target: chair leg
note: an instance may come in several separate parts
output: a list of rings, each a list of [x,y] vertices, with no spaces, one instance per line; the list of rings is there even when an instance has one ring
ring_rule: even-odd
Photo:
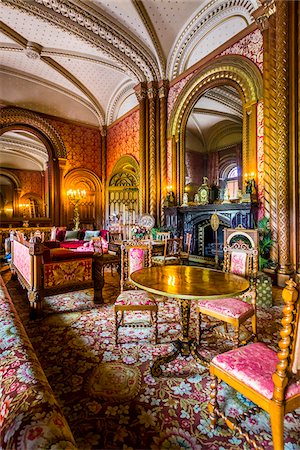
[[[118,345],[118,327],[119,329],[118,320],[118,313],[119,312],[115,311],[115,344]]]
[[[157,345],[158,341],[158,308],[154,313],[154,325],[155,341],[155,345]]]
[[[254,314],[251,319],[252,323],[252,329],[254,337],[254,341],[256,342],[258,338],[257,333],[257,321],[256,314]]]
[[[274,450],[282,450],[284,447],[284,412],[283,407],[277,407],[273,405],[270,411],[270,416],[272,435],[273,444]]]
[[[217,417],[216,408],[218,407],[217,400],[217,391],[218,381],[216,376],[211,372],[210,376],[211,380],[210,389],[211,387],[210,395],[210,399],[208,405],[210,423],[212,428],[215,428],[217,423]]]
[[[234,347],[237,348],[239,347],[239,326],[237,326],[234,330]]]
[[[197,319],[196,332],[196,338],[198,345],[200,345],[201,339],[201,314],[200,311],[197,315]]]

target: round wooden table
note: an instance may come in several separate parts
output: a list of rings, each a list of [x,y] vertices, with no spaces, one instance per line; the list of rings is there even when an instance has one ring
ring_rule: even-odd
[[[152,293],[177,299],[179,305],[181,317],[181,333],[179,338],[174,344],[175,349],[172,353],[157,358],[152,365],[151,372],[153,376],[158,376],[162,374],[161,364],[167,363],[177,358],[178,355],[187,356],[192,355],[196,361],[207,366],[208,362],[197,352],[197,342],[189,337],[190,306],[192,300],[214,299],[237,296],[243,293],[249,289],[249,281],[244,278],[231,273],[227,273],[211,269],[188,266],[168,265],[170,266],[157,266],[143,269],[133,272],[130,277],[131,281],[138,287]]]

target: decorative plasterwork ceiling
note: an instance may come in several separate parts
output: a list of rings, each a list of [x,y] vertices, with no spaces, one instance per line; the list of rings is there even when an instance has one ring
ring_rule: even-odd
[[[0,38],[1,75],[2,79],[1,104],[14,105],[95,126],[108,125],[137,104],[133,88],[140,82],[158,81],[162,79],[173,79],[198,59],[205,56],[230,37],[253,21],[251,14],[258,4],[256,0],[47,0],[2,0],[1,15],[3,22],[3,31]]]
[[[18,131],[6,132],[0,136],[0,167],[4,167],[7,169],[14,169],[31,170],[42,171],[46,170],[48,159],[48,153],[44,144],[32,134],[25,131]]]

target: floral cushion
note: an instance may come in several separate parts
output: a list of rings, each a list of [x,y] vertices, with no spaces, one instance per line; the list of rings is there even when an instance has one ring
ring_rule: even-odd
[[[133,273],[133,272],[144,268],[144,261],[145,251],[141,248],[134,247],[129,249],[128,253],[129,263],[129,274]]]
[[[246,272],[246,270],[247,254],[244,252],[232,252],[231,257],[231,272],[237,275],[245,276]]]
[[[144,291],[140,290],[128,290],[121,293],[116,300],[115,305],[116,306],[144,306],[146,305],[153,306],[157,305],[152,295]]]
[[[206,300],[199,302],[199,308],[204,309],[208,311],[219,313],[233,318],[238,318],[249,312],[249,311],[254,309],[251,305],[236,298],[226,298],[224,299],[210,300]]]
[[[164,258],[164,256],[156,256],[152,257],[152,262],[155,266],[155,264],[160,265],[166,265],[179,264],[180,262],[180,258],[178,257],[168,257]]]
[[[277,353],[262,343],[254,343],[246,346],[235,349],[219,355],[212,359],[212,363],[216,366],[226,371],[232,376],[241,381],[265,397],[269,399],[273,398],[274,384],[272,378],[272,374],[275,372],[278,361]],[[295,382],[288,386],[286,393],[286,399],[300,393],[300,385]]]

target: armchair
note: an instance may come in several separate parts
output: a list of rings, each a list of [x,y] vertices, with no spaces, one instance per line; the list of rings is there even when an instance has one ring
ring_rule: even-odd
[[[215,329],[218,324],[212,325],[216,333],[226,339],[233,342],[237,348],[240,342],[240,328],[247,320],[251,318],[252,324],[252,334],[242,341],[245,343],[250,339],[257,339],[256,308],[256,280],[258,268],[258,230],[241,228],[233,229],[226,228],[224,231],[224,271],[249,278],[251,283],[250,288],[241,298],[223,298],[215,300],[203,300],[197,304],[197,318],[198,322],[197,331],[198,344],[201,338],[201,322],[202,316],[208,316],[223,322],[224,326],[224,333]],[[228,333],[227,324],[233,325],[234,334]]]
[[[300,343],[299,316],[300,312],[298,294],[295,283],[290,279],[282,294],[285,305],[283,309],[282,329],[280,333],[279,352],[277,353],[263,343],[257,342],[221,354],[212,359],[210,366],[211,386],[210,400],[208,406],[212,428],[216,426],[217,415],[222,417],[229,428],[240,433],[256,449],[264,450],[262,446],[257,442],[257,436],[252,437],[242,429],[240,422],[254,412],[259,407],[270,414],[271,427],[274,450],[284,450],[284,415],[300,407]],[[218,383],[222,380],[258,406],[239,417],[232,418],[225,415],[218,406],[217,393]]]

